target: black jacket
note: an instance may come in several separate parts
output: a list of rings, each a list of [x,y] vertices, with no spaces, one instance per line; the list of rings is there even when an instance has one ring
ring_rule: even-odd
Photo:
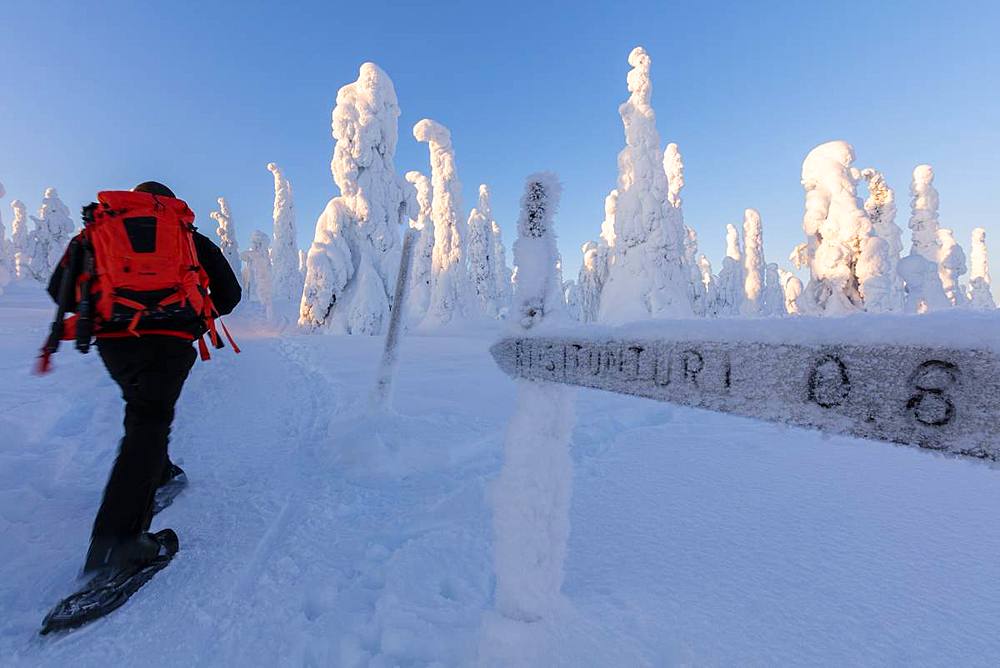
[[[209,279],[209,289],[212,301],[219,315],[226,315],[232,312],[241,299],[241,287],[231,267],[219,248],[208,238],[196,231],[193,235],[198,261],[204,269]],[[48,292],[54,301],[58,301],[58,296],[63,274],[68,263],[65,255],[63,259],[57,266],[48,284]],[[66,309],[70,312],[74,311],[74,306]]]

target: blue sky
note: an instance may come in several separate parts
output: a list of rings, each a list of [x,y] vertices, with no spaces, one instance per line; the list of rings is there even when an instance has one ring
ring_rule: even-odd
[[[935,165],[943,226],[952,227],[967,252],[971,228],[983,225],[992,237],[994,267],[1000,267],[1000,45],[1000,2],[530,3],[230,2],[59,2],[7,0],[1,12],[0,180],[9,192],[0,205],[9,223],[9,200],[16,197],[35,210],[45,186],[56,186],[71,209],[90,200],[98,189],[127,188],[148,178],[164,181],[192,205],[205,229],[218,194],[229,198],[243,246],[254,228],[269,230],[273,191],[267,161],[279,163],[295,188],[301,245],[307,247],[316,218],[336,189],[330,174],[330,115],[339,86],[354,80],[361,62],[375,61],[393,78],[402,109],[397,171],[429,170],[426,147],[412,140],[411,127],[426,116],[451,128],[468,212],[480,182],[491,184],[495,216],[511,243],[524,176],[540,169],[555,171],[565,186],[557,227],[569,276],[579,267],[579,244],[598,234],[605,194],[615,183],[623,133],[617,107],[626,97],[627,53],[642,44],[653,58],[654,100],[662,140],[678,142],[686,162],[685,215],[717,269],[724,250],[724,225],[741,221],[744,207],[758,208],[763,216],[766,259],[786,265],[789,250],[802,239],[801,160],[812,146],[834,138],[853,143],[860,167],[877,166],[896,190],[902,228],[907,224],[909,173],[921,161]]]

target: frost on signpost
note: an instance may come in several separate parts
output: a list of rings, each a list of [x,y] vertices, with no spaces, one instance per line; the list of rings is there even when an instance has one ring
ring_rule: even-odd
[[[562,385],[528,377],[517,381],[518,394],[516,409],[508,424],[504,447],[504,464],[492,489],[497,611],[505,617],[526,622],[544,618],[558,602],[569,532],[569,512],[572,472],[569,446],[574,420],[574,390]],[[561,286],[556,272],[557,250],[551,221],[558,204],[559,184],[550,173],[529,176],[522,202],[514,253],[518,273],[511,318],[519,331],[537,331],[562,318]]]

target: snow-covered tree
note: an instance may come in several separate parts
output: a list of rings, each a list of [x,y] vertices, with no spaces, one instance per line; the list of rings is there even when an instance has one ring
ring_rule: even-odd
[[[74,225],[70,217],[68,208],[61,201],[55,188],[50,187],[45,191],[37,218],[31,215],[36,227],[31,231],[28,242],[28,251],[29,259],[28,270],[35,279],[43,283],[48,281],[55,266],[60,261],[74,230]]]
[[[782,288],[784,296],[785,312],[790,315],[797,315],[801,313],[801,309],[799,305],[799,299],[803,291],[803,285],[801,280],[791,272],[779,269],[779,278]]]
[[[577,298],[581,322],[594,322],[598,316],[601,292],[607,275],[607,247],[592,241],[586,241],[581,248],[583,259],[576,283],[577,291]]]
[[[297,232],[293,193],[291,184],[274,162],[267,164],[267,169],[272,173],[274,181],[273,226],[273,239],[271,248],[273,289],[275,299],[284,302],[294,302],[297,306],[301,297],[303,286],[302,275],[299,270],[299,250],[297,244]]]
[[[637,47],[629,54],[629,63],[632,67],[627,79],[630,98],[619,107],[624,127],[626,145],[618,157],[618,191],[615,220],[615,257],[601,298],[600,319],[605,322],[618,323],[649,317],[681,317],[693,315],[689,296],[690,274],[684,262],[684,226],[673,213],[668,197],[667,180],[651,97],[650,58],[642,47]]]
[[[425,327],[437,327],[447,324],[456,316],[470,316],[474,312],[465,264],[465,242],[463,228],[459,221],[459,211],[461,207],[461,185],[458,179],[450,132],[446,127],[430,119],[423,119],[414,126],[413,133],[417,141],[427,143],[429,148],[433,189],[432,212],[435,239],[433,252],[431,297],[424,322]]]
[[[761,295],[759,315],[777,317],[786,315],[785,296],[783,284],[780,277],[778,265],[774,263],[768,263],[765,268],[765,281]]]
[[[17,280],[22,280],[30,276],[29,265],[30,261],[29,248],[30,233],[28,227],[26,207],[22,201],[15,199],[10,204],[14,215],[11,225],[11,248],[13,256],[13,266]]]
[[[410,171],[405,175],[406,181],[412,185],[417,206],[416,218],[410,220],[410,226],[417,231],[419,235],[415,243],[410,271],[410,279],[405,312],[408,323],[419,324],[425,316],[429,304],[431,291],[434,243],[434,228],[432,218],[432,188],[430,178],[418,171]]]
[[[710,260],[704,254],[700,254],[697,260],[697,264],[700,274],[700,279],[703,286],[705,298],[705,311],[704,315],[708,317],[715,317],[719,315],[718,310],[718,286],[715,277],[712,272],[712,268]]]
[[[885,240],[885,247],[865,241],[862,250],[861,265],[862,260],[869,265],[862,276],[862,271],[858,270],[860,289],[867,312],[902,312],[905,294],[903,282],[898,273],[898,264],[903,247],[900,228],[895,222],[896,212],[894,192],[885,181],[884,176],[874,168],[866,168],[861,173],[868,185],[869,197],[865,200],[864,207],[872,226],[872,235]]]
[[[959,283],[960,277],[967,272],[965,253],[954,237],[952,230],[942,228],[938,229],[939,250],[939,260],[938,265],[939,275],[946,297],[952,306],[963,306],[966,302],[965,291]]]
[[[992,309],[997,307],[991,292],[991,279],[985,229],[981,228],[975,228],[972,233],[972,245],[970,253],[971,271],[968,292],[968,297],[971,307],[975,309]]]
[[[715,310],[718,315],[725,316],[731,316],[740,314],[745,296],[743,252],[741,246],[739,232],[735,225],[727,224],[726,245],[726,254],[723,259],[723,263],[717,278],[716,305]]]
[[[581,321],[582,315],[580,304],[579,291],[576,282],[572,280],[568,280],[563,282],[562,290],[564,298],[564,302],[567,315],[574,321]]]
[[[515,319],[523,328],[530,329],[545,319],[550,322],[559,318],[564,311],[563,307],[562,282],[558,272],[559,257],[553,225],[553,218],[558,208],[561,187],[555,175],[550,173],[537,173],[528,177],[524,193],[521,199],[518,223],[518,238],[514,246],[514,258],[518,273],[512,312]]]
[[[330,200],[317,222],[314,240],[308,254],[305,284],[301,301],[299,325],[311,330],[324,329],[341,332],[373,335],[381,332],[387,322],[400,256],[401,241],[398,227],[407,217],[409,207],[403,183],[395,173],[393,161],[398,137],[397,123],[400,112],[393,83],[386,73],[372,62],[361,65],[358,80],[341,88],[333,111],[332,134],[336,141],[331,169],[341,195]]]
[[[762,225],[759,211],[748,207],[744,213],[743,231],[744,263],[744,298],[741,308],[742,314],[752,316],[761,314],[765,276],[765,263],[763,253]]]
[[[668,203],[679,213],[682,209],[682,202],[680,193],[684,186],[684,170],[683,159],[676,143],[669,143],[664,150],[664,157],[663,161],[664,169],[668,182]],[[683,223],[683,217],[681,216],[681,223]]]
[[[469,275],[471,287],[481,312],[489,318],[498,318],[500,306],[497,293],[498,279],[496,275],[497,263],[494,257],[495,245],[493,237],[493,221],[489,198],[489,190],[486,184],[481,184],[479,188],[479,199],[478,206],[473,208],[468,219],[467,240]]]
[[[268,235],[260,230],[255,230],[251,236],[250,247],[241,253],[243,268],[242,281],[248,302],[261,304],[268,319],[273,316],[273,291],[272,268],[270,253],[270,239]]]
[[[909,222],[912,238],[912,249],[933,263],[937,264],[940,245],[938,234],[939,224],[939,194],[933,184],[934,176],[933,168],[929,165],[921,164],[914,169],[910,190],[911,194],[911,216]]]
[[[496,293],[498,308],[498,315],[505,318],[510,306],[512,293],[511,270],[507,264],[506,257],[506,250],[502,238],[502,230],[494,219],[491,223],[493,243],[494,274],[496,279]]]
[[[306,251],[302,249],[298,249],[298,266],[299,272],[304,282],[307,268],[307,261],[308,255]]]
[[[871,234],[872,226],[863,209],[855,189],[861,173],[851,167],[854,160],[854,149],[845,141],[831,141],[815,147],[804,160],[802,170],[802,184],[805,190],[806,198],[803,226],[808,241],[793,252],[793,258],[800,267],[804,261],[809,266],[811,277],[802,296],[805,311],[816,314],[837,315],[851,313],[864,307],[854,266],[860,254],[863,240]]]
[[[933,185],[934,173],[930,165],[918,165],[914,170],[910,188],[911,196],[911,214],[909,222],[912,241],[910,254],[899,261],[897,272],[903,280],[905,293],[904,310],[908,313],[921,313],[948,308],[951,304],[944,291],[939,270],[940,240],[938,235],[939,225],[938,213],[939,203],[938,192]]]
[[[237,276],[242,276],[242,270],[240,254],[235,226],[226,198],[221,196],[216,199],[220,210],[211,212],[210,216],[218,225],[216,232],[219,238],[219,247],[223,255]]]

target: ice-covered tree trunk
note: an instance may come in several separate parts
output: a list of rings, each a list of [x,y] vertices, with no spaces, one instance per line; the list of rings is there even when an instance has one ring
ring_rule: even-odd
[[[717,280],[717,294],[715,311],[718,315],[725,316],[740,315],[745,296],[743,252],[741,246],[739,232],[735,225],[727,224],[726,245],[726,253]]]
[[[952,230],[942,228],[937,231],[940,245],[938,269],[944,293],[951,305],[956,306],[964,306],[966,302],[965,291],[960,284],[960,277],[967,272],[965,253],[954,237]]]
[[[432,217],[434,224],[434,248],[433,252],[431,296],[423,326],[431,328],[447,325],[454,317],[471,316],[473,312],[465,263],[465,241],[462,226],[459,221],[459,211],[461,207],[461,185],[458,179],[450,133],[446,127],[430,119],[423,119],[414,126],[413,133],[417,141],[427,143],[429,148],[433,190]]]
[[[569,534],[569,512],[572,483],[570,440],[575,420],[573,388],[543,381],[517,380],[518,395],[515,411],[508,424],[501,473],[491,487],[496,581],[496,608],[503,616],[522,621],[535,621],[551,613],[559,601]],[[551,174],[537,174],[529,177],[522,202],[514,253],[518,276],[512,319],[517,328],[535,330],[559,316],[563,308],[556,270],[557,250],[551,221],[558,204],[559,184]]]
[[[629,63],[632,67],[627,79],[630,98],[618,108],[624,125],[626,145],[618,157],[619,174],[615,221],[615,259],[601,298],[600,319],[611,324],[651,317],[683,317],[693,315],[689,297],[690,273],[684,263],[684,227],[674,214],[668,198],[667,181],[651,97],[650,58],[642,47],[637,47],[629,54]]]
[[[274,181],[273,226],[273,240],[271,250],[274,298],[284,303],[293,302],[297,306],[302,294],[303,284],[302,275],[299,270],[299,250],[297,246],[297,232],[293,193],[291,184],[274,162],[267,164],[267,169],[272,173]]]
[[[970,254],[971,269],[968,293],[968,297],[971,307],[977,309],[992,309],[997,307],[991,291],[991,279],[985,229],[981,228],[975,228],[972,233],[972,244]]]
[[[253,232],[249,249],[241,253],[241,258],[243,262],[243,282],[248,301],[260,304],[264,310],[265,316],[270,320],[273,316],[273,295],[272,266],[270,252],[270,240],[267,234],[258,230]]]
[[[744,261],[744,299],[740,311],[745,315],[753,316],[761,314],[763,306],[763,295],[765,276],[765,263],[763,253],[762,225],[759,212],[749,207],[744,213],[743,231]]]
[[[300,308],[299,324],[307,329],[373,335],[381,333],[387,323],[399,260],[401,242],[399,228],[408,215],[409,206],[403,184],[395,173],[393,160],[397,143],[399,108],[393,84],[388,75],[372,62],[361,65],[358,81],[340,88],[333,113],[332,133],[336,143],[330,169],[342,195],[330,200],[317,222],[314,240],[308,254],[306,276]]]
[[[859,272],[860,289],[865,303],[866,310],[870,312],[902,312],[905,295],[903,282],[898,272],[898,265],[903,247],[900,228],[895,222],[896,212],[894,192],[886,183],[883,174],[872,168],[867,168],[860,173],[867,182],[869,195],[865,202],[864,207],[872,226],[872,235],[884,240],[886,244],[884,255],[885,265],[882,269],[884,278],[877,281],[880,286],[884,284],[888,285],[887,293],[883,287],[877,298],[878,304],[872,304],[865,287],[866,279],[870,282],[871,276],[862,279]],[[869,245],[869,252],[879,252],[876,247]]]
[[[863,308],[863,302],[854,268],[860,254],[863,240],[871,234],[871,223],[864,212],[856,192],[856,185],[861,173],[851,167],[854,160],[854,149],[845,141],[832,141],[815,147],[805,158],[802,169],[802,182],[806,196],[803,226],[808,241],[796,249],[792,256],[800,267],[804,261],[810,268],[811,277],[802,297],[806,311],[821,315],[840,315],[855,312]]]
[[[496,318],[499,314],[499,302],[497,292],[496,260],[493,256],[495,245],[493,237],[493,228],[494,224],[489,199],[489,189],[484,183],[479,186],[479,199],[478,206],[473,208],[468,219],[467,238],[469,276],[471,286],[481,312],[489,318]]]
[[[55,188],[49,187],[45,192],[38,216],[31,216],[36,228],[30,234],[28,246],[29,261],[28,268],[31,275],[37,280],[44,283],[48,281],[55,266],[60,261],[74,229],[74,225],[69,215],[69,210],[60,199]]]
[[[410,273],[410,285],[407,292],[406,321],[412,325],[420,324],[426,314],[431,295],[434,242],[434,228],[432,218],[432,186],[429,178],[418,171],[409,171],[404,178],[414,187],[417,209],[416,218],[410,220],[410,225],[418,234],[413,252]]]
[[[801,314],[801,309],[799,305],[799,299],[803,291],[803,285],[800,279],[792,273],[779,269],[779,277],[784,297],[785,312],[790,315],[797,315]]]
[[[220,210],[211,212],[210,216],[218,225],[216,232],[219,238],[219,247],[223,255],[237,276],[242,276],[242,265],[236,231],[227,200],[221,196],[216,199]]]
[[[11,242],[13,258],[13,266],[16,278],[22,281],[30,276],[29,266],[30,262],[29,247],[30,236],[27,219],[26,208],[23,202],[15,199],[10,204],[14,216],[11,225]]]
[[[512,293],[511,270],[507,264],[506,257],[506,250],[502,238],[502,230],[494,219],[491,223],[492,228],[494,271],[496,282],[495,292],[498,306],[498,313],[501,318],[505,317],[510,308]]]

